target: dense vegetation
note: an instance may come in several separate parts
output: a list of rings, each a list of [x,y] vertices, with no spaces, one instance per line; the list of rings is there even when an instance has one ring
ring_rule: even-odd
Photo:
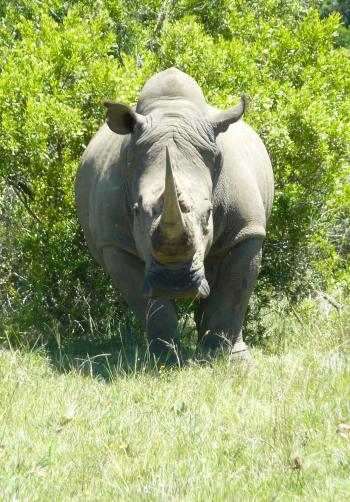
[[[322,0],[320,6],[321,16],[328,16],[334,12],[338,12],[341,16],[341,20],[342,24],[339,28],[338,33],[338,38],[337,45],[350,47],[350,3],[346,0]]]
[[[199,82],[210,104],[224,108],[235,104],[242,90],[248,94],[250,104],[246,119],[261,135],[271,156],[276,178],[276,196],[265,249],[264,265],[251,315],[256,321],[258,308],[273,297],[301,298],[304,293],[348,287],[349,217],[350,100],[350,51],[339,43],[341,15],[323,9],[323,18],[317,9],[321,2],[294,0],[202,0],[161,1],[103,0],[93,2],[82,0],[2,0],[0,8],[0,283],[0,338],[11,340],[77,336],[104,337],[115,331],[118,324],[126,325],[130,319],[121,300],[117,301],[109,283],[89,257],[75,214],[73,188],[76,169],[85,146],[104,118],[101,99],[108,97],[133,105],[144,82],[155,72],[173,65],[190,74]]]

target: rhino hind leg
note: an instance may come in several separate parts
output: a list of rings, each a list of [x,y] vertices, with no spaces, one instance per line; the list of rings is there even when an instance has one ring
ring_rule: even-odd
[[[149,346],[151,354],[158,360],[170,362],[176,362],[178,358],[177,351],[179,344],[179,336],[178,321],[175,304],[168,300],[149,300],[145,298],[143,293],[144,271],[144,265],[142,261],[126,252],[114,247],[106,247],[103,251],[104,268],[111,278],[115,287],[123,296],[138,319],[143,329],[147,330],[149,341]]]
[[[208,298],[201,302],[196,317],[197,327],[199,335],[199,346],[206,351],[215,350],[223,346],[227,346],[231,349],[231,353],[237,358],[250,359],[249,353],[242,336],[242,327],[248,304],[251,295],[260,269],[262,241],[258,239],[247,239],[233,248],[223,257],[209,259],[206,268],[207,275],[211,288],[211,293]]]

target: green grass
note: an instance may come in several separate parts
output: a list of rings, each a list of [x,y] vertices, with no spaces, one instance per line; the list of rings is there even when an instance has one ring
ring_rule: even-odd
[[[350,423],[350,354],[349,311],[344,307],[335,310],[326,303],[317,307],[311,303],[289,317],[269,313],[264,320],[269,335],[264,350],[253,349],[257,364],[251,371],[223,355],[206,363],[192,360],[183,368],[157,368],[141,361],[137,370],[124,370],[108,356],[75,360],[72,355],[70,371],[64,370],[62,363],[43,350],[26,351],[4,350],[0,352],[0,500],[36,501],[83,500],[157,501],[161,500],[202,501],[236,500],[241,501],[333,501],[350,500],[350,434],[339,429],[339,424]]]

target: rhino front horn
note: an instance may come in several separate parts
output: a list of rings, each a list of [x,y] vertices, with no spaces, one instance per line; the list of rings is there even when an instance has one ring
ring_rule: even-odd
[[[173,170],[169,153],[168,147],[166,147],[166,164],[165,187],[163,195],[163,208],[160,223],[160,227],[163,233],[173,239],[181,235],[185,232],[185,226],[181,209],[179,204]]]

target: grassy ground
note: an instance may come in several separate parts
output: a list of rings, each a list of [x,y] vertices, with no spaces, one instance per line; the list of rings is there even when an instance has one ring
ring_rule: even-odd
[[[194,360],[181,369],[155,368],[141,361],[137,370],[125,371],[108,356],[71,360],[71,370],[63,370],[62,358],[54,360],[42,349],[30,352],[9,350],[0,352],[0,493],[3,501],[109,500],[254,501],[335,501],[348,501],[350,494],[350,431],[346,426],[350,421],[350,354],[349,313],[345,307],[335,309],[326,302],[316,308],[312,303],[287,318],[275,313],[264,317],[269,336],[264,350],[252,350],[258,364],[249,371],[224,355],[206,363]]]

